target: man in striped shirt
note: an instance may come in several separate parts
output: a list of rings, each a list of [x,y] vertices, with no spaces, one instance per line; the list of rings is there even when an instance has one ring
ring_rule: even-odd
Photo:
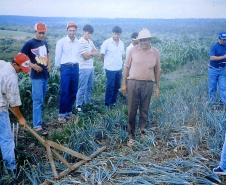
[[[80,111],[81,113],[81,109],[83,102],[83,97],[85,105],[91,101],[91,92],[93,87],[94,79],[94,72],[93,57],[95,57],[99,55],[99,54],[93,43],[90,39],[91,36],[94,31],[93,27],[92,26],[88,24],[84,26],[83,31],[83,35],[84,36],[79,39],[80,44],[79,55],[79,76],[80,82],[78,91],[76,99],[76,107],[79,113]]]

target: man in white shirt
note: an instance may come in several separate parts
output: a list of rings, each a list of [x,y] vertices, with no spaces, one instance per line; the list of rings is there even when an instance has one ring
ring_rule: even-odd
[[[20,93],[19,95],[18,78],[17,73],[24,71],[25,72],[29,72],[31,71],[28,65],[29,59],[25,54],[21,53],[14,57],[14,60],[11,62],[6,62],[0,59],[0,67],[1,65],[0,72],[0,145],[3,159],[7,170],[10,175],[15,175],[16,167],[16,163],[14,149],[15,149],[14,138],[12,134],[11,127],[8,110],[10,106],[17,118],[20,125],[25,126],[27,122],[22,115],[19,109],[19,107],[21,104]]]
[[[79,55],[80,53],[79,62],[79,83],[80,83],[76,99],[76,107],[79,113],[80,111],[81,113],[81,109],[83,102],[83,96],[84,98],[85,105],[91,101],[91,92],[93,87],[94,79],[94,72],[93,57],[95,57],[99,55],[99,54],[93,43],[90,39],[91,36],[94,31],[93,27],[92,26],[88,24],[84,26],[83,31],[83,35],[84,36],[79,39],[80,44]]]
[[[132,42],[131,43],[126,49],[126,57],[127,59],[130,51],[134,46],[138,45],[139,42],[136,40],[138,36],[138,32],[134,32],[133,34],[132,32],[131,38]]]
[[[115,106],[119,89],[121,85],[122,69],[122,63],[123,65],[122,57],[125,53],[124,48],[124,43],[119,39],[122,32],[122,30],[119,26],[115,26],[112,30],[112,37],[104,41],[102,45],[101,46],[101,53],[100,57],[104,63],[104,68],[106,72],[107,80],[107,85],[105,95],[105,104],[109,109],[111,106]]]
[[[65,123],[66,119],[70,119],[76,116],[72,113],[72,108],[75,101],[78,88],[79,72],[79,63],[78,65],[79,50],[80,44],[78,40],[75,36],[77,29],[77,25],[74,23],[68,23],[67,25],[67,29],[68,35],[65,37],[59,40],[56,45],[55,58],[55,64],[58,69],[59,69],[61,80],[60,104],[59,107],[59,117],[58,119],[59,123]]]

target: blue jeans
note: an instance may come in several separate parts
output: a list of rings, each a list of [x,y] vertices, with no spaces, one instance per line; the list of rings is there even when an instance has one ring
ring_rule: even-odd
[[[60,96],[59,115],[61,117],[66,117],[66,115],[72,113],[72,108],[74,103],[76,99],[76,95],[78,90],[79,72],[79,67],[78,62],[77,64],[71,65],[61,65],[61,89]]]
[[[44,102],[47,89],[47,87],[48,79],[31,79],[32,83],[32,89],[33,107],[33,128],[41,128],[42,126],[42,111],[44,107]]]
[[[91,94],[93,86],[94,80],[94,69],[92,68],[89,69],[79,69],[79,80],[80,78],[78,93],[77,91],[76,103],[76,107],[81,106],[82,106],[83,102],[83,96],[86,104],[90,102],[91,100]]]
[[[12,170],[16,169],[16,165],[14,149],[15,147],[13,135],[12,133],[10,121],[8,113],[4,112],[3,111],[0,115],[0,145],[3,158],[4,162],[5,165],[8,170]]]
[[[115,104],[117,99],[118,91],[118,90],[121,86],[121,80],[122,74],[122,70],[116,71],[110,71],[105,69],[107,78],[107,85],[105,95],[105,105],[108,106],[112,104]]]
[[[208,74],[209,90],[209,95],[212,102],[216,101],[216,97],[217,85],[218,83],[221,98],[224,104],[226,104],[226,69],[224,68],[215,68],[210,66],[208,70]]]
[[[225,135],[225,139],[224,144],[222,150],[221,157],[220,166],[223,171],[226,172],[226,133]]]

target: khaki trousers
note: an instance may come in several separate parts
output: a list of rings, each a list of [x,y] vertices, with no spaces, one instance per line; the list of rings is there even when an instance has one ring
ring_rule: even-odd
[[[150,81],[134,80],[128,80],[128,131],[129,139],[135,139],[135,133],[136,117],[138,108],[139,106],[139,122],[138,127],[140,130],[144,129],[148,118],[148,111],[152,94],[154,82]]]

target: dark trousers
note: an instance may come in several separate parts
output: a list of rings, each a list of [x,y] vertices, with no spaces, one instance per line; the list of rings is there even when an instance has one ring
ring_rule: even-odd
[[[59,116],[65,117],[66,115],[67,114],[72,112],[72,108],[74,103],[76,99],[76,95],[78,90],[79,72],[79,65],[77,64],[73,65],[61,65],[61,88],[60,99],[59,112]]]
[[[110,106],[108,105],[114,104],[116,103],[118,92],[119,87],[120,89],[121,84],[122,70],[117,71],[113,71],[105,70],[106,71],[107,81],[107,85],[105,95],[105,105]]]
[[[138,128],[142,130],[143,128],[144,130],[148,117],[148,111],[152,94],[154,82],[150,81],[134,80],[128,80],[128,131],[129,139],[135,139],[135,130],[136,120],[137,110],[139,106],[139,121]]]

